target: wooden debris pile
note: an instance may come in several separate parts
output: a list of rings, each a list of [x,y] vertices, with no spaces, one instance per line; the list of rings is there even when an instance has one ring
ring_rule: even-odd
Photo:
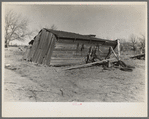
[[[110,51],[109,55],[111,55],[111,52],[114,54],[115,58],[107,59],[103,60],[99,60],[95,62],[85,64],[81,65],[77,65],[77,66],[70,67],[64,70],[69,70],[81,68],[89,67],[95,65],[102,65],[103,69],[106,69],[112,67],[112,66],[118,68],[123,71],[132,71],[135,67],[128,65],[125,64],[120,58],[120,54],[117,55],[113,49],[114,48],[110,47]]]

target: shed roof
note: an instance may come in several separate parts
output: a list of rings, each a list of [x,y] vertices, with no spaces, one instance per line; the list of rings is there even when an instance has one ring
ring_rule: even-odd
[[[75,33],[63,31],[61,31],[49,29],[43,28],[46,30],[53,33],[54,34],[59,38],[76,39],[74,40],[86,40],[98,42],[103,42],[112,43],[113,44],[114,43],[115,45],[116,41],[117,40],[110,40],[93,37],[90,37],[90,35],[83,35]]]

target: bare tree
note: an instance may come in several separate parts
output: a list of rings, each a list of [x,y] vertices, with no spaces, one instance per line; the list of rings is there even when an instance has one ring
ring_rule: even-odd
[[[132,49],[135,53],[136,49],[137,39],[133,33],[130,37],[132,48]]]
[[[141,53],[144,53],[145,51],[145,35],[140,35],[143,36],[138,38],[140,42],[140,48],[139,48]]]
[[[25,18],[24,18],[19,14],[17,14],[11,10],[7,12],[5,16],[5,47],[8,47],[9,46],[9,42],[15,40],[23,40],[27,37],[29,37],[30,38],[33,32],[30,32],[28,28],[28,25],[29,21]]]

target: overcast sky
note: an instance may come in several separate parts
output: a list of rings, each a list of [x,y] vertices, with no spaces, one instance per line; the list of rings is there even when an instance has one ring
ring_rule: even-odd
[[[120,4],[115,4],[111,3],[102,5],[100,4],[74,4],[76,5],[70,4],[62,4],[37,4],[23,4],[19,3],[21,4],[9,4],[5,5],[5,9],[6,11],[10,10],[10,9],[19,14],[29,19],[29,26],[30,30],[34,30],[39,29],[46,26],[50,26],[54,24],[57,28],[59,30],[78,33],[81,34],[95,34],[97,37],[102,38],[114,39],[119,38],[124,38],[128,40],[131,34],[135,34],[137,36],[141,34],[139,33],[145,34],[146,30],[146,19],[147,21],[146,14],[146,5],[145,3],[135,4],[130,4],[128,3],[124,5]]]

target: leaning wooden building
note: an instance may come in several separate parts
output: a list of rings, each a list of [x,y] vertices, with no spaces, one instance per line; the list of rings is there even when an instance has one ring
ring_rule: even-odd
[[[107,40],[99,38],[96,38],[95,35],[82,35],[74,33],[62,31],[53,30],[44,28],[34,37],[34,41],[32,46],[28,48],[24,55],[24,59],[30,61],[40,64],[52,65],[63,64],[67,64],[78,63],[82,62],[85,58],[87,54],[90,47],[93,46],[97,46],[98,48],[97,52],[97,56],[104,59],[108,58],[109,54],[109,47],[111,47],[114,49],[116,48],[117,44],[117,40]]]

